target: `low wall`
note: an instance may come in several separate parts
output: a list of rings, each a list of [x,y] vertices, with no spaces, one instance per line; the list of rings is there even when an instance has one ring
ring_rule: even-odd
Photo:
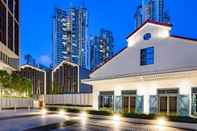
[[[33,99],[29,98],[1,98],[0,101],[0,107],[3,108],[27,108],[31,107],[32,109],[33,105]]]
[[[72,94],[56,95],[48,95],[44,96],[45,104],[50,105],[60,105],[75,106],[92,106],[93,100],[92,101],[92,97],[93,99],[92,94],[84,94],[86,93],[82,94],[81,93],[79,94]]]

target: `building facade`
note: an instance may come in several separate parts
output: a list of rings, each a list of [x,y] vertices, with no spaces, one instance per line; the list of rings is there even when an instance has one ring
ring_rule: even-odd
[[[114,53],[114,40],[113,35],[111,31],[105,29],[101,29],[99,35],[99,36],[92,37],[89,42],[90,46],[90,69],[92,70],[96,68],[99,64],[101,64],[112,57]]]
[[[61,63],[52,70],[52,94],[60,94],[75,93],[79,93],[79,66],[76,64],[65,61],[62,61]]]
[[[89,79],[82,81],[93,85],[93,106],[95,109],[108,108],[117,112],[130,112],[150,114],[164,113],[168,115],[175,114],[182,116],[197,115],[197,78],[196,80],[197,72],[197,61],[195,61],[197,54],[197,39],[193,39],[170,34],[172,27],[171,25],[164,24],[151,21],[147,21],[140,27],[128,36],[127,40],[128,42],[128,47],[103,65],[91,74]]]
[[[84,79],[88,79],[90,74],[90,70],[88,70],[84,68],[80,68],[79,70],[80,82],[80,93],[92,93],[92,86],[88,84],[86,84],[82,82]]]
[[[18,75],[24,77],[32,81],[32,92],[34,96],[37,95],[41,95],[46,94],[46,76],[47,78],[46,73],[46,71],[38,68],[31,65],[23,65],[21,66],[20,67],[18,71],[16,71],[17,76]]]
[[[32,57],[32,55],[28,54],[24,56],[25,62],[25,64],[34,66],[35,68],[37,66],[35,58]]]
[[[136,26],[136,28],[140,27],[144,22],[148,20],[157,21],[157,22],[169,24],[170,22],[170,18],[167,11],[165,9],[165,1],[163,0],[141,0],[141,2],[139,6],[138,6],[134,15]]]
[[[55,9],[55,14],[53,18],[53,65],[54,67],[61,63],[64,59],[72,63],[78,64],[84,68],[86,68],[86,52],[87,46],[86,42],[87,40],[88,14],[87,9],[83,7],[75,8],[77,7],[69,7],[69,8],[65,10],[59,9]]]
[[[5,70],[11,73],[11,72],[16,70],[18,68],[19,62],[19,0],[0,0],[0,69]]]

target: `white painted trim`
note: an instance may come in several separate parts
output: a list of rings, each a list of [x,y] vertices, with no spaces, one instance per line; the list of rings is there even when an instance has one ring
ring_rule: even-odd
[[[73,66],[80,66],[74,63],[69,62],[65,60],[63,61],[53,69],[53,73],[54,72],[61,66],[65,63]]]
[[[151,26],[158,27],[169,31],[173,28],[170,26],[161,25],[154,23],[148,22],[138,30],[135,32],[133,33],[135,34],[133,34],[127,38],[127,42],[129,38],[130,40],[132,36],[133,37],[137,34],[139,34],[137,33],[141,31],[148,26]]]
[[[46,72],[46,71],[39,68],[35,67],[31,65],[25,64],[26,65],[21,65],[19,69],[30,68],[37,70],[37,71]]]
[[[171,78],[184,77],[192,75],[192,76],[196,75],[197,77],[197,68],[193,69],[190,68],[189,70],[185,70],[164,72],[157,72],[146,74],[130,74],[126,75],[114,76],[104,78],[100,78],[86,79],[82,80],[82,82],[88,84],[93,83],[97,81],[115,80],[118,79],[126,79],[130,78],[135,81],[141,81],[161,79]]]

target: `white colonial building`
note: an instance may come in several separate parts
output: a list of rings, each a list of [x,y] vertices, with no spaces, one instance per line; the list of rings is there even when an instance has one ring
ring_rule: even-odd
[[[196,114],[197,110],[197,40],[178,36],[171,35],[170,33],[172,26],[151,21],[147,21],[134,32],[127,37],[128,47],[123,50],[96,70],[90,74],[90,79],[84,80],[84,82],[93,85],[93,107],[96,109],[103,108],[109,108],[115,111],[131,112],[144,113],[148,114],[153,113],[164,113],[168,114],[175,113],[182,116]]]

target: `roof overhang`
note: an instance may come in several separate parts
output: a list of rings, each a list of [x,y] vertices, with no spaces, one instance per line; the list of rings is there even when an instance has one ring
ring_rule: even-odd
[[[113,83],[132,82],[149,81],[159,80],[172,79],[184,78],[197,77],[197,67],[189,69],[186,69],[178,70],[162,72],[142,73],[144,74],[132,74],[120,75],[103,78],[95,78],[82,80],[82,82],[88,84],[92,84],[92,85],[106,82]]]
[[[19,69],[21,70],[22,69],[26,68],[30,68],[41,72],[46,73],[46,71],[39,68],[35,67],[31,65],[25,64],[26,65],[21,65]]]
[[[80,66],[74,63],[69,62],[65,60],[63,61],[52,70],[52,72],[54,72],[58,69],[64,64],[68,64],[72,66],[80,68],[78,67]]]
[[[149,25],[161,28],[169,30],[173,27],[172,26],[171,24],[164,24],[159,22],[148,20],[145,22],[139,27],[134,31],[127,36],[126,39],[127,39],[139,32]]]

